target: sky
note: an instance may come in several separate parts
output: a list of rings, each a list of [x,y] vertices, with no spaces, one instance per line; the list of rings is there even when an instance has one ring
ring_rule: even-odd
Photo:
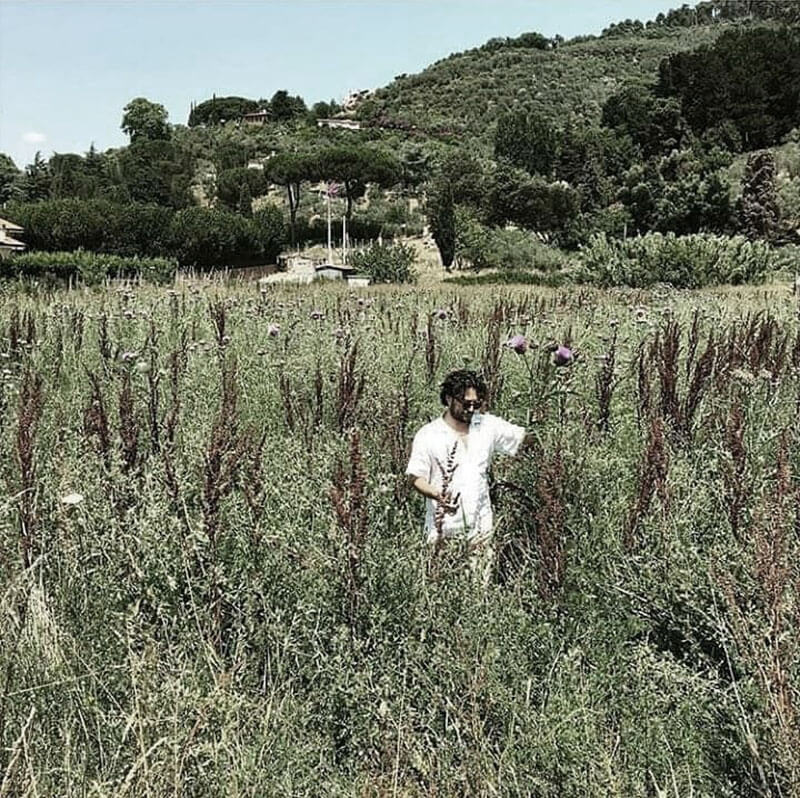
[[[237,95],[255,99],[271,97],[279,88],[303,97],[309,106],[320,100],[342,99],[352,90],[384,86],[398,74],[419,72],[434,61],[481,44],[494,37],[513,37],[532,30],[549,37],[597,34],[610,23],[630,18],[646,21],[680,2],[645,0],[48,0],[0,0],[0,148],[22,169],[39,150],[46,159],[56,152],[86,152],[92,143],[99,151],[128,143],[120,128],[123,107],[132,99],[141,96],[164,105],[172,123],[186,124],[191,104],[216,96]]]

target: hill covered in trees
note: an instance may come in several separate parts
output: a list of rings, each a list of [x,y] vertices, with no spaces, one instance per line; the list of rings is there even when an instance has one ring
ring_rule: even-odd
[[[61,209],[48,214],[41,205],[66,199],[169,208],[173,212],[199,205],[209,212],[247,216],[267,207],[284,213],[285,240],[299,244],[325,240],[323,185],[333,184],[354,237],[368,238],[419,231],[427,222],[446,265],[486,266],[542,260],[541,240],[572,251],[599,236],[622,238],[632,234],[740,234],[777,243],[796,240],[800,222],[800,158],[797,154],[800,83],[800,12],[796,3],[715,0],[666,12],[649,21],[623,20],[598,35],[566,40],[533,32],[511,39],[494,39],[477,48],[442,59],[417,75],[403,75],[344,111],[336,102],[312,104],[282,88],[267,99],[215,96],[193,105],[187,125],[169,123],[166,108],[143,97],[130,101],[123,111],[122,127],[130,137],[130,145],[116,150],[38,157],[24,171],[0,156],[0,203],[6,203],[4,215],[30,227],[34,218],[40,221],[29,243],[54,248],[61,244],[46,225],[63,229]],[[331,114],[359,119],[361,130],[337,130],[319,124]],[[69,243],[81,246],[78,206],[73,204]],[[243,116],[260,110],[262,124],[247,124]],[[171,250],[195,251],[172,237]],[[225,229],[224,219],[215,219],[208,229]],[[87,230],[95,223],[96,209],[86,219]],[[215,242],[216,251],[225,256],[224,242]]]

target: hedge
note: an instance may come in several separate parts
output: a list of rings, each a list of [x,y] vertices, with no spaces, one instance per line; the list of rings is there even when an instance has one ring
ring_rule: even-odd
[[[581,267],[580,280],[607,287],[614,286],[644,287],[657,283],[668,283],[677,288],[697,288],[711,285],[761,282],[774,265],[774,250],[764,242],[748,240],[742,236],[731,237],[704,233],[682,236],[673,234],[650,233],[622,240],[609,238],[604,234],[592,236],[588,244],[580,249]]]
[[[15,255],[5,259],[0,259],[0,277],[13,278],[24,277],[61,280],[67,281],[77,279],[86,284],[97,284],[110,277],[117,278],[141,278],[153,283],[167,283],[173,280],[178,264],[175,259],[161,258],[132,258],[89,252],[79,250],[68,252],[34,252]]]

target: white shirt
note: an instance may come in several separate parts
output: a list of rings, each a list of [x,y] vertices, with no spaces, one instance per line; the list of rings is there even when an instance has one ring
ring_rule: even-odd
[[[460,494],[458,511],[451,514],[445,513],[441,522],[444,536],[453,536],[465,533],[468,539],[492,533],[493,517],[487,478],[493,455],[497,453],[512,455],[516,453],[526,433],[525,429],[493,415],[474,412],[468,433],[462,434],[453,429],[441,416],[422,427],[415,435],[406,474],[421,477],[441,492],[449,457],[453,470],[448,492],[452,498]],[[436,514],[437,502],[427,497],[426,508],[425,533],[429,543],[437,540]]]

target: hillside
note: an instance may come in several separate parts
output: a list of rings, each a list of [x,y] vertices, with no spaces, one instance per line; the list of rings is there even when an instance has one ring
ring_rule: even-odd
[[[439,128],[448,129],[486,145],[490,143],[498,115],[519,105],[543,113],[558,123],[570,116],[597,118],[603,103],[613,92],[629,82],[650,83],[654,81],[660,61],[672,54],[712,42],[723,32],[738,23],[717,23],[712,25],[689,28],[660,28],[635,34],[577,40],[546,50],[508,45],[493,49],[484,47],[452,55],[413,75],[400,76],[387,86],[377,91],[362,113],[384,123],[401,121],[424,129]]]

